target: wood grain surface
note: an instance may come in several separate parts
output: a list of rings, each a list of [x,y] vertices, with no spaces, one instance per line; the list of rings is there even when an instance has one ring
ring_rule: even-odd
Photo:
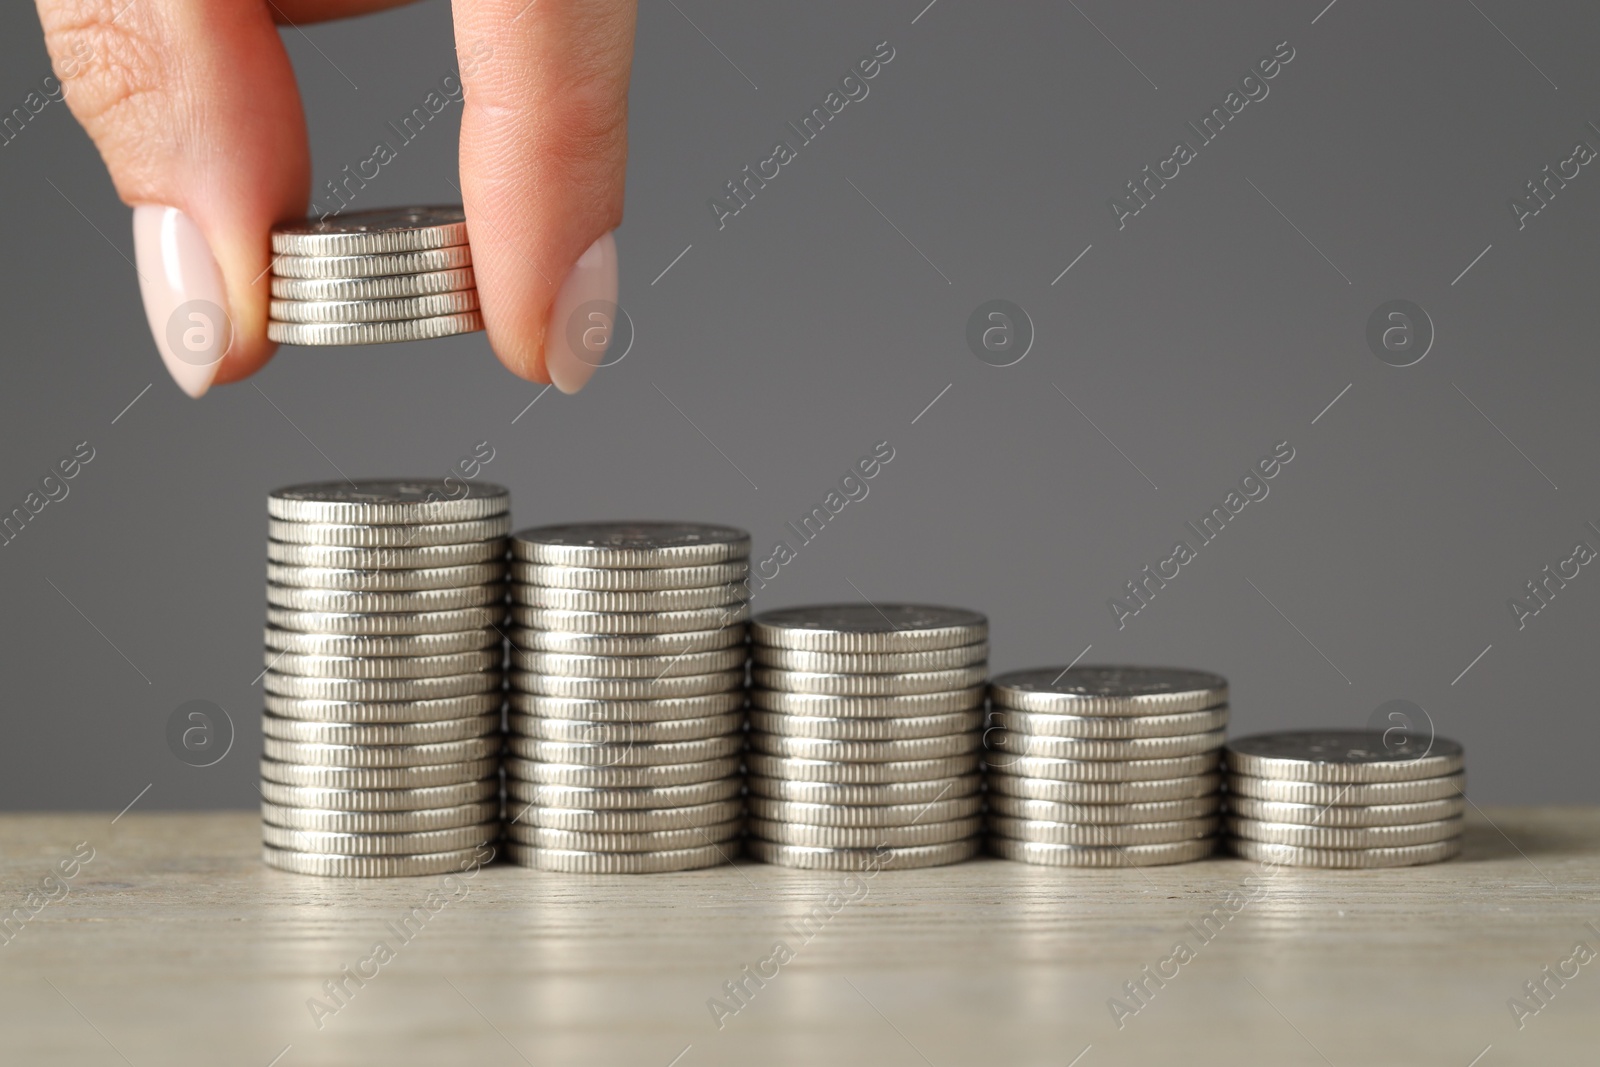
[[[241,1065],[672,1064],[1077,1065],[1429,1065],[1582,1064],[1600,1057],[1600,809],[1495,809],[1471,814],[1465,856],[1440,866],[1376,872],[1268,871],[1234,858],[1150,870],[1062,871],[988,859],[938,870],[881,873],[863,880],[748,863],[695,873],[639,877],[561,876],[496,865],[448,885],[437,878],[355,882],[292,876],[262,867],[254,813],[0,816],[0,1043],[5,1064]]]

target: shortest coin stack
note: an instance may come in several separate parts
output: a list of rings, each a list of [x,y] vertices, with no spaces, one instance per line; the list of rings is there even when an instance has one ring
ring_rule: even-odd
[[[753,687],[747,782],[751,818],[746,851],[762,861],[791,867],[840,870],[929,867],[967,860],[980,850],[982,797],[979,791],[983,684],[987,671],[987,618],[965,609],[892,604],[849,604],[788,609],[763,613],[752,622]]]
[[[1253,735],[1227,744],[1227,845],[1234,854],[1271,865],[1325,868],[1373,868],[1417,865],[1445,860],[1459,854],[1465,797],[1462,747],[1452,740],[1373,730],[1318,730]]]
[[[427,339],[483,330],[463,209],[458,205],[373,210],[279,225],[272,232],[273,272],[268,337],[283,344],[325,346],[370,344]]]
[[[1069,867],[1153,866],[1198,860],[1214,852],[1220,820],[1220,755],[1228,713],[1228,684],[1222,676],[1194,670],[1136,667],[1054,667],[1013,672],[996,677],[991,686],[991,725],[986,733],[989,847],[1000,857],[1043,865]]]
[[[370,877],[453,873],[486,862],[498,833],[502,663],[501,636],[509,494],[499,486],[469,482],[343,482],[283,488],[270,496],[262,773],[264,862],[300,874]]]

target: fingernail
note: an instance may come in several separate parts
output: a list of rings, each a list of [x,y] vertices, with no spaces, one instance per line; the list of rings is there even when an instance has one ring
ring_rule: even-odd
[[[208,390],[230,345],[232,333],[223,278],[217,262],[200,230],[188,216],[177,209],[158,205],[141,205],[134,208],[134,244],[143,302],[153,337],[167,370],[187,395],[198,398]]]
[[[564,393],[573,394],[580,390],[603,361],[612,340],[617,315],[618,263],[614,234],[608,232],[593,243],[583,254],[562,284],[552,305],[546,329],[546,368],[553,384]]]

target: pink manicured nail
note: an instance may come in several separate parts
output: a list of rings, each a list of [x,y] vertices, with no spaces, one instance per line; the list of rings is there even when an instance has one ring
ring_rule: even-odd
[[[178,385],[191,397],[201,397],[208,389],[231,343],[232,327],[227,310],[227,297],[220,269],[200,230],[188,216],[177,209],[158,205],[141,205],[134,209],[133,226],[137,268],[148,322],[165,366]]]
[[[617,319],[625,315],[616,304],[618,293],[618,257],[613,233],[607,233],[594,242],[583,254],[563,283],[552,305],[546,331],[546,367],[553,384],[564,393],[574,394],[584,386],[597,367],[604,365],[618,326]]]

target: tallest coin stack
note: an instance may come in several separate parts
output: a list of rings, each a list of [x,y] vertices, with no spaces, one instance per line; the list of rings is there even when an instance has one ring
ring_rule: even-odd
[[[353,877],[452,873],[485,862],[498,830],[502,647],[499,629],[505,613],[505,537],[509,530],[509,493],[498,485],[455,481],[332,483],[284,488],[269,497],[269,522],[263,780],[264,859],[269,865],[298,873]]]

